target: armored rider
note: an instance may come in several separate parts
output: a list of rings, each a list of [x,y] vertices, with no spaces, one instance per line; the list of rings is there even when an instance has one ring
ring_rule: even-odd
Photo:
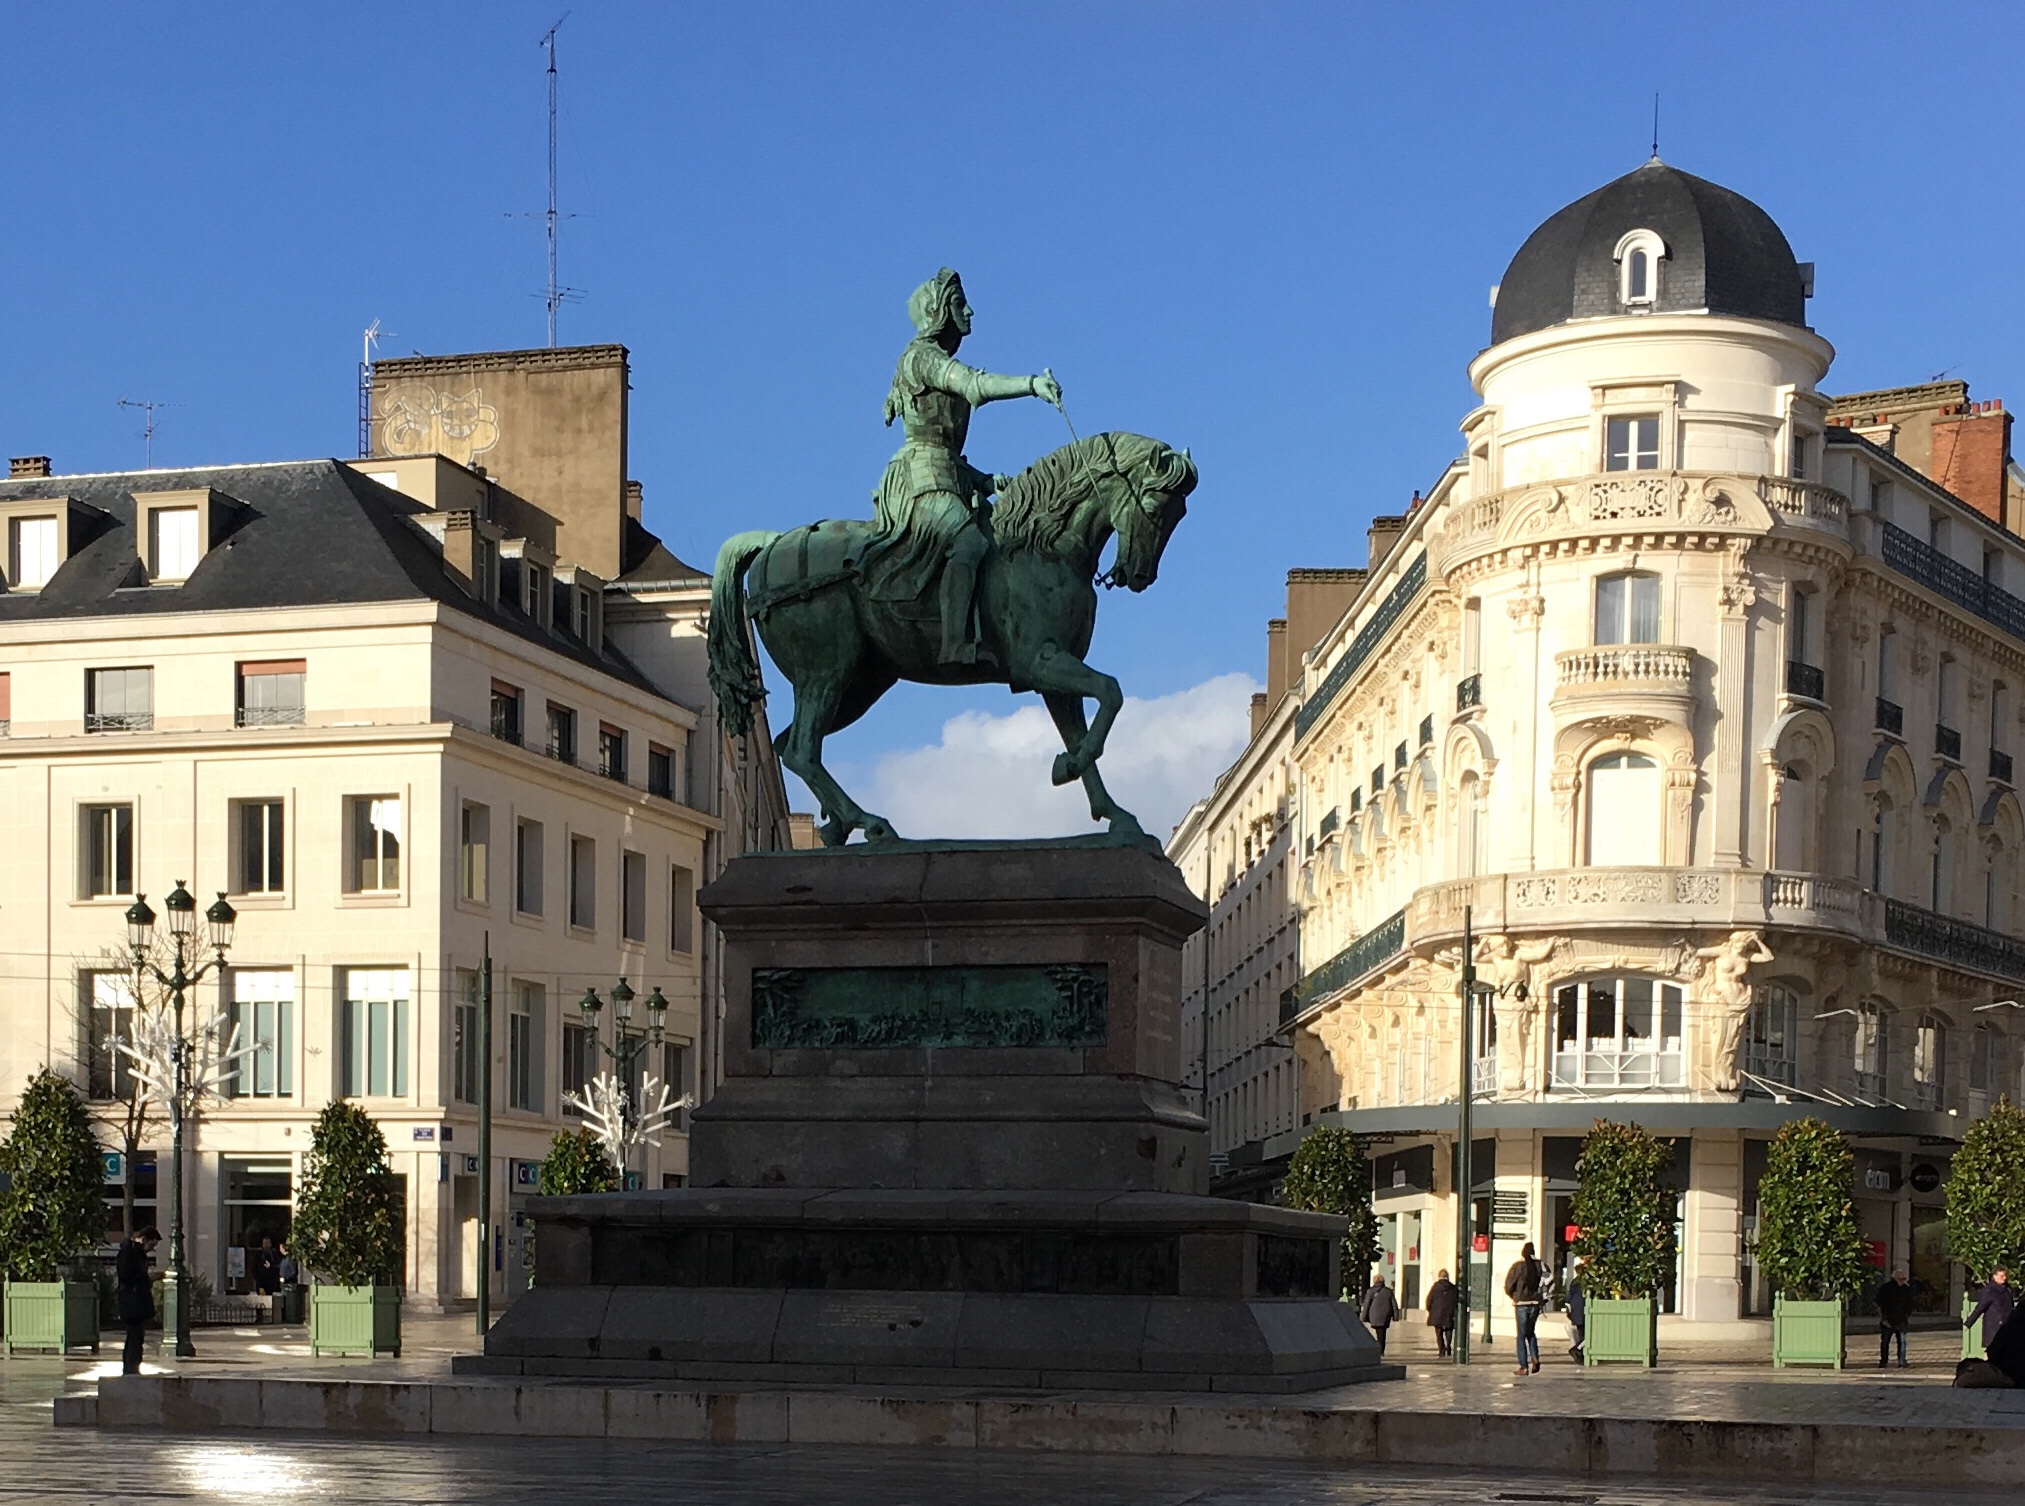
[[[906,440],[888,465],[874,499],[884,558],[880,564],[890,595],[919,596],[939,574],[940,662],[951,666],[993,662],[979,643],[972,623],[977,573],[990,545],[980,519],[996,486],[995,478],[973,468],[963,454],[971,412],[977,406],[1006,398],[1035,397],[1059,405],[1062,392],[1052,375],[1006,376],[977,370],[955,359],[955,352],[973,324],[959,275],[946,267],[911,295],[908,311],[918,334],[901,354],[884,409],[886,425],[900,418]]]

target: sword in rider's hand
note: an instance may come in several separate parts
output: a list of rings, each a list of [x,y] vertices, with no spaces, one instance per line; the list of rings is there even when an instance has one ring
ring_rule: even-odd
[[[1051,367],[1046,367],[1043,374],[1054,386],[1057,395],[1051,401],[1063,418],[1072,438],[1072,444],[1080,466],[1094,496],[1098,493],[1097,481],[1081,449],[1079,435],[1066,410],[1065,403],[1060,395],[1060,384],[1054,379]],[[1095,579],[1107,588],[1114,588],[1117,584],[1115,564],[1113,570],[1099,575]]]

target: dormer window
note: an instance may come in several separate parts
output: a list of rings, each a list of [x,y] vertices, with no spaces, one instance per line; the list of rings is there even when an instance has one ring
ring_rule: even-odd
[[[1628,311],[1649,312],[1656,302],[1661,262],[1667,254],[1665,244],[1656,233],[1648,230],[1634,230],[1622,238],[1615,252],[1620,276],[1619,302]]]
[[[201,556],[199,512],[195,507],[154,508],[149,514],[149,575],[158,581],[182,581],[189,577]]]
[[[19,590],[39,589],[47,584],[61,562],[58,518],[54,515],[45,517],[21,517],[8,520],[7,586]]]

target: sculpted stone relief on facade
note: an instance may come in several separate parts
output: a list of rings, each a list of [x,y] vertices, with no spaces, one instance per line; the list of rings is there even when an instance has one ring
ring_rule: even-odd
[[[1697,949],[1695,955],[1701,964],[1692,996],[1715,1028],[1709,1067],[1711,1085],[1720,1092],[1735,1091],[1738,1085],[1738,1055],[1754,995],[1750,974],[1751,966],[1776,960],[1757,931],[1738,930],[1722,943]]]

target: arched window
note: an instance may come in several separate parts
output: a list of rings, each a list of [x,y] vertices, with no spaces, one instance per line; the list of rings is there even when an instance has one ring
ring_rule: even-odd
[[[1594,642],[1599,645],[1658,643],[1660,635],[1660,581],[1657,575],[1638,573],[1621,573],[1598,577],[1596,584],[1594,623]]]
[[[1853,1033],[1853,1063],[1855,1088],[1858,1094],[1881,1098],[1886,1093],[1888,1037],[1888,1023],[1880,1006],[1872,1000],[1858,1006]]]
[[[1789,764],[1782,768],[1780,798],[1773,815],[1774,829],[1774,868],[1792,873],[1813,867],[1809,854],[1812,819],[1813,784],[1808,767],[1803,764]]]
[[[1754,1076],[1772,1082],[1795,1084],[1797,1071],[1797,1000],[1792,990],[1779,985],[1763,985],[1755,988],[1746,1051],[1746,1070]]]
[[[1968,1086],[1970,1090],[1989,1096],[1993,1095],[2002,1079],[2002,1042],[1996,1031],[1990,1025],[1978,1025],[1971,1034]]]
[[[1870,868],[1871,888],[1883,894],[1890,894],[1894,855],[1892,839],[1895,811],[1891,797],[1880,792],[1875,802],[1870,845]]]
[[[1664,243],[1657,234],[1649,230],[1640,229],[1629,232],[1618,243],[1616,254],[1620,277],[1619,300],[1626,311],[1646,312],[1651,310],[1657,298],[1662,259],[1667,255]]]
[[[1597,758],[1588,767],[1586,785],[1587,863],[1592,866],[1657,866],[1661,861],[1661,801],[1660,770],[1655,760],[1642,754],[1616,753]]]
[[[1486,822],[1484,818],[1482,781],[1474,770],[1464,775],[1460,783],[1458,798],[1458,867],[1463,877],[1477,877],[1485,871]]]
[[[1928,1014],[1921,1018],[1915,1039],[1912,1068],[1912,1094],[1915,1105],[1931,1109],[1940,1108],[1944,1089],[1947,1026],[1938,1015]]]
[[[1684,1084],[1683,991],[1678,985],[1638,975],[1594,979],[1556,989],[1552,1087],[1594,1089],[1678,1088]]]

